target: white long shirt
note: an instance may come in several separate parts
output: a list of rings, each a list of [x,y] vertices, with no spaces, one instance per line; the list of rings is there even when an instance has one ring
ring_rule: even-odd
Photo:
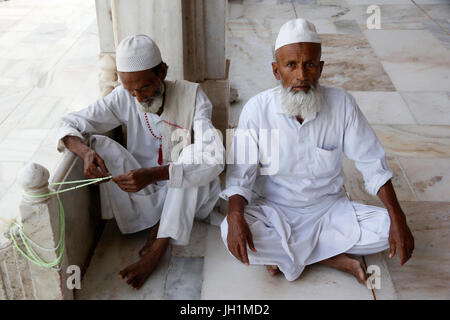
[[[106,96],[93,103],[86,108],[62,117],[60,126],[57,133],[58,145],[58,150],[63,151],[65,147],[61,139],[67,136],[76,136],[84,140],[88,134],[96,133],[100,134],[105,133],[120,125],[125,125],[127,129],[127,148],[142,167],[151,167],[158,166],[158,153],[160,141],[152,135],[147,125],[144,113],[138,110],[134,102],[134,98],[123,86],[119,86]],[[195,112],[193,121],[194,143],[184,148],[176,163],[169,163],[169,179],[167,183],[167,187],[174,187],[185,188],[194,186],[205,185],[218,176],[224,167],[224,148],[221,139],[206,137],[202,133],[215,129],[211,121],[212,107],[211,103],[202,89],[198,88],[196,99]],[[162,118],[155,114],[147,113],[148,120],[153,132],[158,138],[161,134],[163,123]],[[196,153],[209,152],[215,150],[210,158],[217,161],[197,163],[192,159],[197,157]]]
[[[239,120],[238,129],[245,130],[253,129],[250,139],[258,146],[257,162],[239,164],[235,153],[234,164],[227,167],[227,188],[220,194],[225,200],[235,194],[241,195],[250,203],[257,198],[266,199],[278,205],[292,207],[306,207],[324,202],[328,198],[342,194],[345,178],[342,167],[343,153],[350,159],[355,161],[355,165],[363,175],[366,191],[375,196],[380,188],[393,176],[386,163],[385,153],[377,137],[351,95],[341,88],[322,86],[325,99],[320,111],[316,115],[308,117],[300,124],[296,118],[285,115],[282,111],[280,101],[281,85],[263,92],[250,99],[244,107]],[[277,174],[261,175],[261,159],[270,159],[273,152],[269,143],[263,143],[260,129],[279,130],[279,162]],[[278,159],[271,159],[271,165]],[[236,144],[236,136],[233,143]]]
[[[226,200],[235,193],[242,196],[248,201],[244,216],[252,231],[257,252],[249,251],[251,264],[277,264],[290,281],[298,277],[305,266],[337,255],[346,251],[365,240],[358,219],[366,210],[364,206],[355,206],[344,193],[343,186],[345,178],[342,167],[343,154],[355,161],[357,167],[363,174],[367,191],[375,195],[381,186],[393,176],[387,168],[384,151],[379,141],[351,95],[341,88],[323,86],[324,101],[319,112],[306,118],[301,125],[296,118],[285,115],[281,108],[279,86],[256,95],[245,105],[239,119],[238,129],[250,132],[246,145],[257,144],[257,152],[251,152],[257,161],[251,163],[248,151],[244,161],[239,164],[239,154],[236,149],[247,149],[236,142],[237,134],[233,142],[234,158],[234,164],[227,166],[227,188],[219,195]],[[275,137],[265,138],[264,130],[276,130],[279,135],[278,144]],[[225,219],[221,227],[225,244],[228,226]]]

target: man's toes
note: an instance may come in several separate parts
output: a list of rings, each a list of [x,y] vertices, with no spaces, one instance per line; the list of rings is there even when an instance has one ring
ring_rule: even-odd
[[[136,289],[140,289],[142,287],[146,280],[146,278],[142,277],[138,277],[138,278],[134,283],[133,287]]]
[[[127,277],[128,273],[130,272],[132,268],[131,267],[133,266],[130,266],[124,269],[119,272],[119,276],[123,279]]]
[[[278,272],[279,271],[278,266],[274,265],[270,265],[266,266],[266,267],[268,271],[271,275],[272,276],[276,275]]]
[[[132,285],[132,284],[135,280],[136,276],[134,272],[129,272],[131,273],[127,274],[126,279],[126,281],[128,285]]]
[[[355,271],[355,275],[358,281],[359,282],[364,285],[366,284],[367,276],[364,270],[362,265],[359,263]]]
[[[129,284],[131,286],[135,289],[139,289],[141,287],[139,277],[135,277]]]

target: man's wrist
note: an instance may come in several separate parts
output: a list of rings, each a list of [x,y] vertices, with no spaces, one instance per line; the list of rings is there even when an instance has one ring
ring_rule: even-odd
[[[152,167],[147,169],[150,176],[157,181],[169,180],[169,165],[165,165],[165,166]]]
[[[238,210],[231,210],[233,211],[229,211],[227,217],[232,218],[236,218],[243,217],[243,215],[244,213]]]
[[[406,223],[406,217],[404,213],[401,208],[391,208],[387,210],[391,219],[391,222],[396,223]]]
[[[77,155],[81,158],[84,159],[87,153],[92,150],[91,148],[84,143],[83,142],[79,137],[75,136],[65,136],[62,140],[67,149],[68,149],[72,152]]]
[[[85,159],[86,155],[91,151],[93,150],[84,144],[83,146],[81,146],[76,149],[75,149],[74,153],[78,155],[80,158]]]

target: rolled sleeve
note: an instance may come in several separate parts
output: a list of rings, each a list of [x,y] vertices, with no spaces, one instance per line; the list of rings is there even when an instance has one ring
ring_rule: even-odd
[[[239,195],[246,199],[248,203],[250,203],[252,199],[252,190],[248,189],[244,187],[236,186],[231,186],[222,191],[219,196],[223,199],[228,201],[231,196],[235,195]]]
[[[346,102],[346,121],[344,139],[344,152],[348,158],[354,161],[357,168],[362,174],[365,184],[365,188],[368,193],[372,195],[377,195],[379,188],[385,184],[393,176],[392,172],[388,169],[384,150],[378,138],[359,108],[354,98],[348,94]]]
[[[390,180],[393,176],[392,172],[389,170],[384,170],[374,175],[372,175],[371,179],[366,182],[365,183],[365,187],[368,193],[372,195],[376,196],[379,190],[386,182]]]
[[[66,150],[66,147],[63,141],[63,138],[67,136],[73,136],[78,137],[84,142],[86,142],[86,140],[80,132],[71,126],[64,125],[59,128],[58,129],[56,141],[57,146],[57,150],[58,152],[62,152]]]
[[[124,123],[120,115],[120,103],[119,94],[124,89],[120,86],[113,90],[111,93],[91,104],[87,107],[79,111],[70,113],[62,117],[57,132],[57,150],[61,152],[67,149],[62,140],[65,136],[76,136],[86,142],[90,134],[97,133],[102,134]]]
[[[236,131],[235,129],[233,140],[231,146],[233,162],[227,166],[227,174],[226,183],[227,187],[220,195],[220,197],[227,200],[233,195],[237,194],[245,198],[249,204],[251,202],[254,194],[253,189],[258,175],[259,161],[259,153],[255,154],[255,161],[251,162],[251,156],[247,157],[243,164],[239,159],[238,154],[248,154],[253,151],[249,149],[251,145],[258,146],[259,144],[259,138],[257,134],[258,130],[258,126],[252,121],[252,107],[255,100],[250,100],[241,113]],[[239,139],[239,136],[250,139],[248,145],[245,139]]]

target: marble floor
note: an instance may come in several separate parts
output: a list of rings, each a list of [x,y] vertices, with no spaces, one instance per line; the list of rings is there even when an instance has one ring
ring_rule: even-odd
[[[385,148],[388,164],[394,174],[393,183],[416,240],[416,247],[412,259],[401,268],[397,258],[388,260],[385,253],[364,257],[366,264],[380,266],[382,288],[371,291],[349,276],[322,266],[309,266],[297,281],[287,282],[282,276],[270,277],[263,267],[246,267],[237,262],[226,252],[217,227],[203,222],[195,222],[190,245],[186,247],[172,246],[151,278],[140,291],[132,290],[117,277],[117,272],[135,260],[146,236],[145,232],[132,235],[121,235],[113,221],[108,222],[82,282],[82,289],[76,292],[77,299],[390,299],[450,299],[450,78],[450,3],[446,0],[230,0],[228,7],[227,40],[227,55],[230,60],[230,81],[240,96],[231,106],[230,126],[235,126],[245,102],[259,92],[277,85],[271,71],[272,47],[279,29],[284,22],[297,16],[306,18],[315,24],[323,40],[323,58],[325,64],[321,83],[345,88],[353,95]],[[98,97],[98,59],[99,47],[94,1],[65,0],[64,6],[56,5],[57,0],[10,0],[0,3],[0,167],[0,234],[4,231],[9,220],[17,215],[21,190],[16,181],[17,173],[28,160],[40,163],[53,172],[60,159],[54,138],[54,130],[61,115],[84,107]],[[353,200],[380,205],[379,201],[364,190],[362,177],[351,161],[346,160],[343,165],[347,177],[346,188]],[[377,3],[381,10],[381,30],[367,30],[367,6]]]

